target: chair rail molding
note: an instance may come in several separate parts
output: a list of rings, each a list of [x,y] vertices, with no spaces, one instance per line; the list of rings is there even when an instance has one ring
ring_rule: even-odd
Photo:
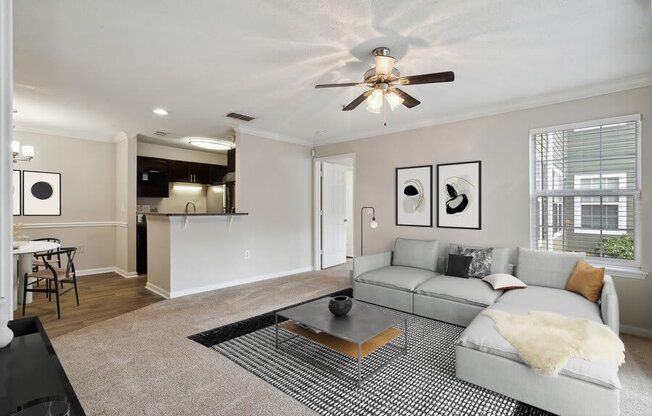
[[[24,229],[36,229],[59,228],[66,228],[89,227],[116,227],[127,228],[128,226],[127,222],[117,221],[88,221],[86,222],[59,222],[37,223],[25,223],[23,226]]]

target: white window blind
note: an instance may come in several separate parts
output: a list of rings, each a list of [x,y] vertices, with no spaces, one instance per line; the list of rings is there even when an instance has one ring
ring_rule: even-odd
[[[552,251],[585,252],[599,262],[627,265],[638,265],[638,252],[639,242],[637,213],[640,194],[640,168],[639,164],[640,132],[640,115],[591,122],[531,131],[531,219],[532,231],[531,236],[533,248]]]

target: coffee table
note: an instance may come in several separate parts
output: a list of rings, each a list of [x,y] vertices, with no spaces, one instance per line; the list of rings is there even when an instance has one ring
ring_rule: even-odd
[[[351,311],[345,317],[336,317],[328,310],[328,304],[331,298],[327,297],[275,312],[275,345],[278,349],[280,344],[301,336],[297,334],[279,341],[279,316],[311,327],[338,338],[357,344],[357,378],[352,377],[334,368],[325,366],[308,356],[287,350],[284,350],[305,360],[315,366],[347,379],[354,381],[358,387],[401,355],[406,355],[408,351],[408,322],[406,318],[386,313],[371,307],[362,302],[354,300]],[[362,376],[362,366],[361,345],[402,322],[403,322],[404,336],[403,348],[387,343],[379,348],[394,348],[398,353],[365,376]]]

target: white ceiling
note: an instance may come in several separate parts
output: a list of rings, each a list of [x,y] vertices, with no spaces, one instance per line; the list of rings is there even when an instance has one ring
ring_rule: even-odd
[[[475,0],[411,1],[290,0],[188,1],[168,0],[20,0],[15,2],[15,123],[17,128],[102,140],[123,132],[132,135],[162,130],[181,136],[194,135],[225,137],[241,122],[224,117],[231,110],[256,117],[247,127],[283,138],[317,143],[366,136],[526,106],[532,103],[568,99],[650,84],[652,69],[652,26],[649,0],[544,0],[534,1],[508,0],[485,2]],[[403,75],[453,70],[457,77],[453,83],[404,87],[423,104],[413,109],[402,108],[387,115],[387,127],[383,127],[382,116],[368,113],[362,105],[350,113],[340,109],[363,91],[364,87],[314,90],[313,84],[362,80],[362,73],[372,65],[371,49],[389,45]],[[166,107],[170,114],[163,118],[152,113],[154,107]]]

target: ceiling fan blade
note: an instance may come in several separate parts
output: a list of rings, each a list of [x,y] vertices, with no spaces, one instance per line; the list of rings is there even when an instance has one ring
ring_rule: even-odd
[[[348,87],[362,85],[367,85],[364,83],[352,82],[354,83],[347,83],[327,84],[321,84],[315,85],[315,88],[325,88],[344,87]]]
[[[420,104],[420,101],[406,93],[400,89],[396,88],[395,88],[390,91],[395,91],[403,100],[402,104],[408,108],[412,108]]]
[[[360,95],[354,100],[342,109],[344,111],[350,111],[354,109],[364,101],[373,91],[374,90],[368,90]]]
[[[442,72],[402,77],[397,81],[402,85],[411,85],[424,84],[446,82],[451,82],[455,80],[454,74],[452,71]]]

